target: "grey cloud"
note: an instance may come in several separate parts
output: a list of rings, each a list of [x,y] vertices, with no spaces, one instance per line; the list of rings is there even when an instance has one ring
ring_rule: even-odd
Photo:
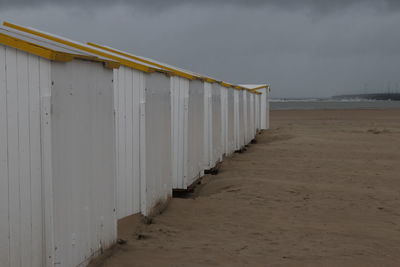
[[[269,5],[257,1],[251,2],[256,8],[243,8],[243,2],[221,1],[227,4],[222,8],[217,8],[209,0],[205,0],[200,4],[182,4],[184,1],[171,1],[176,4],[171,8],[158,13],[129,8],[124,3],[112,6],[99,6],[87,8],[51,5],[35,8],[20,8],[0,9],[1,19],[33,27],[81,41],[90,41],[108,45],[140,55],[152,58],[234,83],[272,83],[274,97],[320,97],[343,93],[359,92],[367,84],[368,88],[377,90],[386,89],[387,85],[400,83],[398,72],[400,68],[400,36],[397,29],[400,24],[400,15],[396,12],[375,12],[379,10],[386,10],[391,4],[393,9],[398,7],[391,1],[330,1],[327,8],[317,3],[328,1],[312,1],[298,0],[302,5],[287,1],[268,1]],[[315,13],[323,14],[330,12],[320,20],[308,14],[314,9]]]
[[[70,1],[62,0],[2,0],[0,3],[0,7],[4,8],[11,7],[27,7],[50,5],[73,6],[78,6],[90,8],[102,6],[108,6],[123,5],[155,11],[159,11],[178,6],[187,5],[210,6],[235,6],[251,8],[269,5],[288,10],[301,9],[307,9],[312,11],[316,11],[324,13],[339,10],[358,5],[365,6],[380,10],[398,10],[400,7],[400,1],[396,0],[217,0],[219,1],[211,0],[138,0],[68,0]]]

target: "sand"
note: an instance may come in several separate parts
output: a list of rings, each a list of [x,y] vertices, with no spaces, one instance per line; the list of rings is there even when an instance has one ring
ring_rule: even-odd
[[[194,195],[187,199],[173,199],[164,213],[156,217],[151,224],[144,225],[136,215],[120,223],[120,236],[128,243],[117,246],[108,258],[101,260],[99,266],[316,266],[400,266],[400,110],[338,110],[334,111],[272,111],[271,130],[258,135],[256,144],[250,145],[245,153],[226,159],[219,174],[215,176],[207,176]]]

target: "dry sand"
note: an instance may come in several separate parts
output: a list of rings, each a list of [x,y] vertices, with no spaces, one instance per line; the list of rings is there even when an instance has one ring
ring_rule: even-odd
[[[220,174],[215,176],[208,176],[192,198],[186,199],[173,199],[165,212],[154,219],[153,224],[145,225],[137,222],[139,217],[128,218],[121,223],[121,238],[127,240],[127,244],[117,246],[110,257],[102,262],[102,266],[345,266],[400,266],[400,110],[350,110],[346,111],[272,111],[272,128],[257,137],[258,143],[250,146],[245,153],[235,155],[224,162]]]

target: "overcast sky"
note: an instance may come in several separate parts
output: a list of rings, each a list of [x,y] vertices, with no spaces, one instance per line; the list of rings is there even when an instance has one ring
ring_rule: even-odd
[[[271,83],[274,97],[323,97],[337,94],[382,91],[400,91],[400,1],[396,0],[244,0],[171,0],[123,0],[119,1],[97,0],[0,0],[0,19],[37,28],[81,41],[90,41],[108,45],[140,55],[159,60],[233,83]]]

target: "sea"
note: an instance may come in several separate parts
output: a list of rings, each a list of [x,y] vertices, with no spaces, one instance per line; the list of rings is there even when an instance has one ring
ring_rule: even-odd
[[[270,99],[270,110],[318,110],[341,109],[387,109],[400,108],[400,101],[367,100],[355,99],[342,100],[324,99]]]

